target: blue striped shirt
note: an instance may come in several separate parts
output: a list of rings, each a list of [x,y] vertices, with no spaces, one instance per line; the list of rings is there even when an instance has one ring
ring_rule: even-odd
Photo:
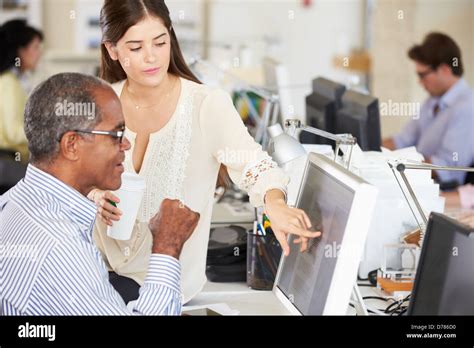
[[[92,230],[96,214],[96,206],[80,193],[51,175],[29,164],[25,178],[0,198],[0,315],[129,315],[133,314],[154,315],[179,315],[181,311],[180,277],[181,269],[179,261],[168,255],[151,254],[147,277],[140,291],[140,295],[132,311],[128,310],[126,304],[110,283],[106,266],[92,239]]]

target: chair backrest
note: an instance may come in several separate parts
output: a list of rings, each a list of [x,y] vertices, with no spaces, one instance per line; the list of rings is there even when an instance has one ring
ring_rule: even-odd
[[[17,183],[24,177],[26,172],[27,166],[21,163],[14,161],[14,155],[12,160],[4,156],[0,156],[0,195],[7,191]]]
[[[3,158],[10,159],[14,160],[16,152],[14,150],[4,149],[0,149],[0,159]]]

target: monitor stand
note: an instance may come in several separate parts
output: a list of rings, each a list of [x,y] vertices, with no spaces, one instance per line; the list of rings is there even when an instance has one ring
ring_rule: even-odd
[[[359,315],[368,316],[368,312],[362,296],[358,285],[356,281],[354,284],[352,295],[353,300],[357,315]]]

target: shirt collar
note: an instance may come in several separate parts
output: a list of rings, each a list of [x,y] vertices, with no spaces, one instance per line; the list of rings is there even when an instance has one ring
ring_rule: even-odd
[[[466,82],[463,78],[460,78],[451,88],[440,97],[439,102],[440,106],[442,107],[446,107],[452,105],[455,101],[465,90],[469,88]]]
[[[76,190],[71,187],[60,180],[49,174],[30,164],[29,163],[26,173],[24,181],[26,185],[30,185],[45,192],[53,197],[54,199],[59,201],[64,211],[73,221],[78,223],[79,225],[86,226],[87,233],[90,234],[92,230],[92,225],[95,221],[97,209],[94,203],[89,200]]]

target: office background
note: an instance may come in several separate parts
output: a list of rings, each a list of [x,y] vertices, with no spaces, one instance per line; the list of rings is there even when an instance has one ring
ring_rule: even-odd
[[[431,31],[441,31],[453,37],[461,47],[465,69],[465,80],[474,86],[474,20],[474,2],[470,0],[228,0],[171,0],[166,2],[170,8],[176,31],[188,59],[198,55],[252,84],[263,85],[262,57],[271,57],[282,63],[288,72],[288,84],[286,89],[290,99],[288,114],[304,120],[305,110],[304,97],[311,92],[311,80],[317,76],[322,76],[362,90],[367,89],[383,103],[396,102],[421,103],[427,94],[418,83],[413,64],[407,57],[407,50],[415,43],[421,42],[425,34]],[[35,77],[38,81],[52,74],[63,71],[79,71],[93,74],[98,66],[99,54],[95,48],[100,42],[100,31],[97,23],[102,0],[0,0],[1,8],[0,23],[23,15],[34,25],[43,30],[45,35],[43,59]],[[397,133],[411,116],[381,116],[382,136],[387,137]],[[353,69],[346,69],[344,62],[351,64]]]

